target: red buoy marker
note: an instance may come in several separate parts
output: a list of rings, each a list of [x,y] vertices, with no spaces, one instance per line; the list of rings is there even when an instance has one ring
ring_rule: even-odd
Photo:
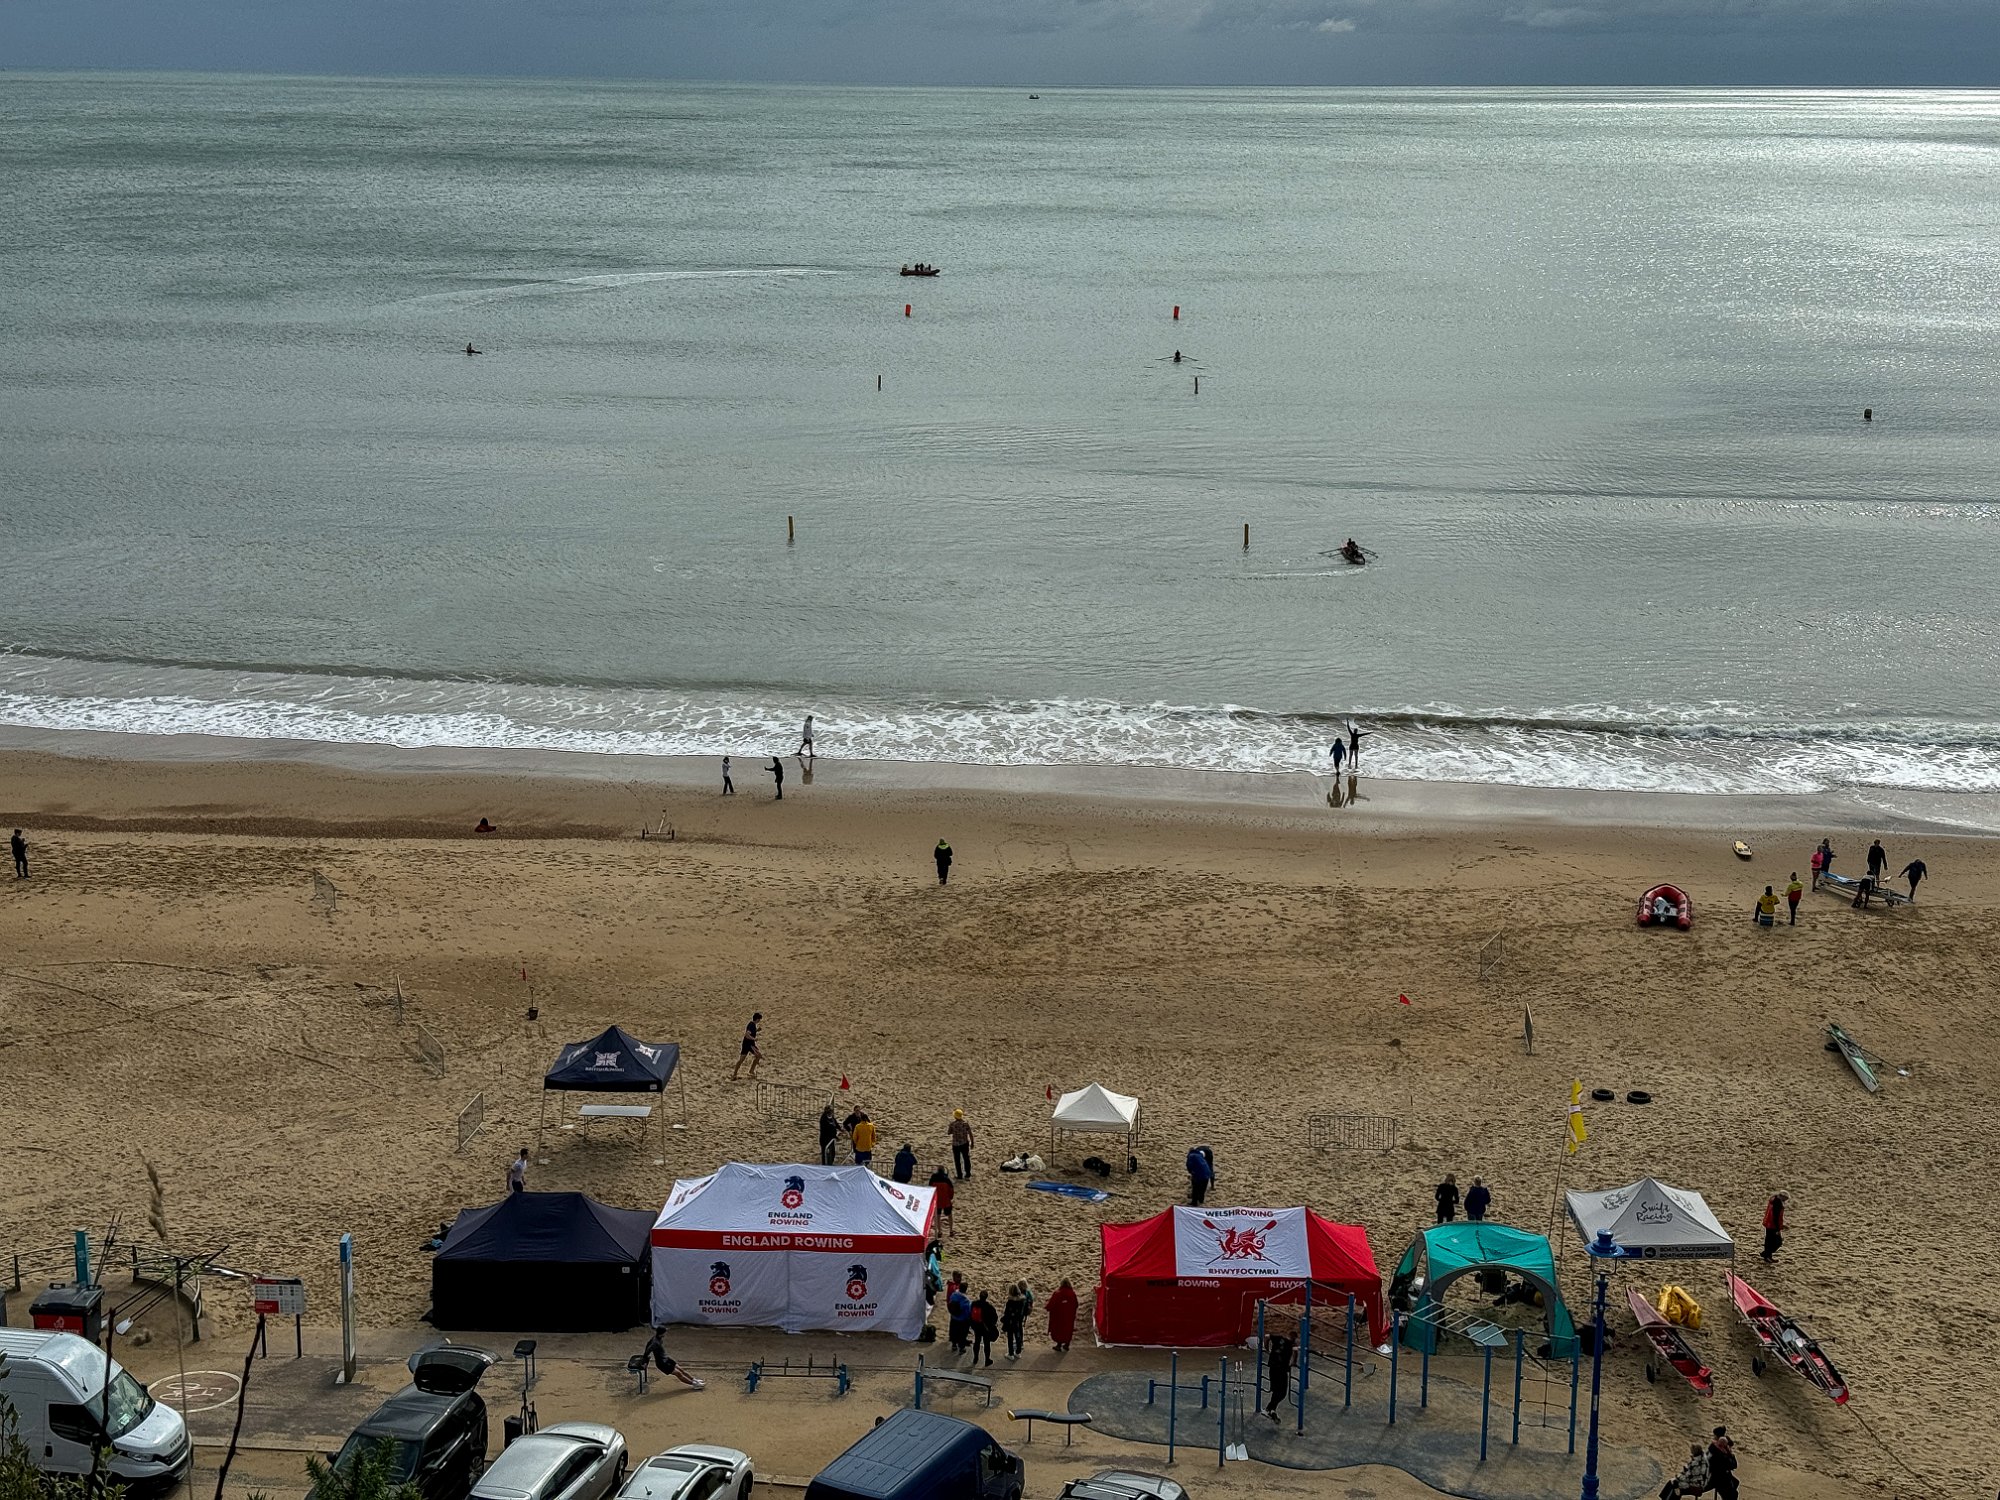
[[[904,311],[904,316],[907,318],[911,316],[912,308],[912,304],[905,304]]]

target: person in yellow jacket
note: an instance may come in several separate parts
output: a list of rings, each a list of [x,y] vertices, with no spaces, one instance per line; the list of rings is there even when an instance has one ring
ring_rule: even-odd
[[[1797,911],[1804,889],[1796,872],[1792,872],[1785,896],[1789,909],[1789,918],[1788,925],[1795,925]]]
[[[854,1125],[851,1135],[855,1165],[869,1166],[876,1140],[877,1128],[864,1111]]]
[[[1774,927],[1777,897],[1772,886],[1767,885],[1763,894],[1758,898],[1755,919],[1760,926]]]

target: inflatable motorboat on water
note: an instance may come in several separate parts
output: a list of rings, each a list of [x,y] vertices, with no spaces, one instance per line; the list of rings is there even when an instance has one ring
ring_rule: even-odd
[[[1661,927],[1675,926],[1682,930],[1688,929],[1692,922],[1692,901],[1683,890],[1670,884],[1661,884],[1648,889],[1639,899],[1637,914],[1637,925]]]
[[[907,277],[935,277],[940,275],[940,268],[922,263],[913,266],[907,265],[900,267],[899,275]]]

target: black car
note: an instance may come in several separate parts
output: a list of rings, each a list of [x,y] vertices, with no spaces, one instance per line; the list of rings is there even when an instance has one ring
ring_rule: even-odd
[[[418,1352],[408,1361],[412,1379],[356,1428],[334,1459],[335,1470],[352,1465],[358,1455],[385,1441],[391,1446],[390,1477],[392,1483],[414,1482],[424,1500],[465,1500],[485,1467],[489,1423],[484,1403],[475,1388],[486,1369],[496,1361],[492,1353],[468,1346],[446,1345]]]

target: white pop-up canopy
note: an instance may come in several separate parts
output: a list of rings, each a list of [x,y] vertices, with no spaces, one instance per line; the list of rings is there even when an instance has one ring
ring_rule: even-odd
[[[1126,1136],[1128,1157],[1138,1128],[1139,1101],[1136,1097],[1115,1093],[1094,1082],[1081,1089],[1063,1094],[1057,1102],[1051,1117],[1051,1157],[1054,1153],[1055,1138],[1058,1131],[1082,1133],[1118,1134]]]
[[[708,1177],[677,1181],[652,1230],[652,1311],[654,1323],[773,1326],[792,1332],[819,1329],[881,1331],[914,1340],[925,1322],[924,1263],[933,1220],[935,1189],[891,1183],[863,1167],[728,1164]]]
[[[1586,1245],[1598,1258],[1653,1259],[1734,1258],[1734,1243],[1699,1193],[1672,1187],[1649,1177],[1620,1188],[1587,1192],[1569,1191],[1566,1196],[1570,1217]],[[1599,1232],[1609,1233],[1609,1249],[1599,1246]]]

